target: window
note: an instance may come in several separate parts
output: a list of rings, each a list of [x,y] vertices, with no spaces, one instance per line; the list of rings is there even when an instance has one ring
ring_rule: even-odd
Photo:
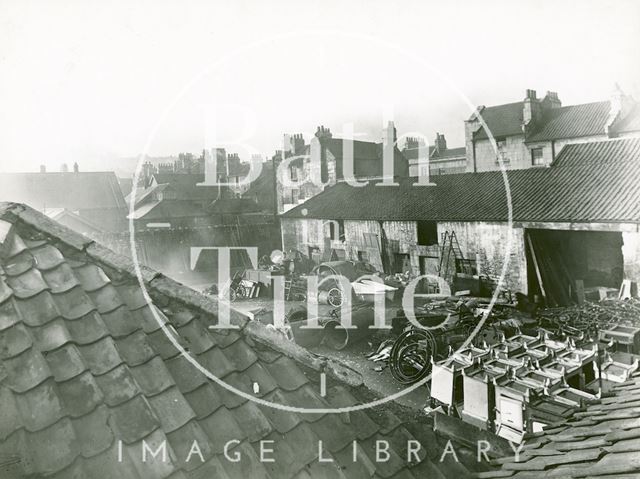
[[[498,166],[501,162],[506,166],[510,164],[510,159],[507,155],[507,141],[505,137],[500,139],[496,138],[497,153],[496,158],[496,163]]]
[[[291,167],[290,170],[290,177],[291,181],[297,181],[298,179],[298,168],[296,167]]]
[[[537,166],[544,165],[543,152],[543,148],[533,148],[532,150],[531,148],[531,153],[532,165]]]
[[[438,240],[437,223],[434,221],[417,221],[417,244],[425,246],[436,245],[438,244]]]
[[[339,240],[343,241],[345,237],[344,228],[344,221],[342,220],[329,221],[329,236],[331,240]]]

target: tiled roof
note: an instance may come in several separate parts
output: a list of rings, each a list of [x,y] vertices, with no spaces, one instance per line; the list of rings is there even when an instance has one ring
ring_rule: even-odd
[[[116,176],[113,172],[53,172],[49,173],[0,173],[0,201],[15,201],[27,204],[36,209],[41,211],[47,208],[64,208],[74,211],[83,209],[114,208],[126,208],[124,197]]]
[[[585,410],[575,413],[571,419],[548,427],[542,433],[535,433],[526,438],[517,462],[514,456],[504,458],[495,462],[501,466],[499,470],[482,473],[476,477],[488,478],[509,477],[515,479],[550,477],[577,478],[614,477],[637,477],[640,467],[640,377],[635,377],[628,381],[613,387],[614,396],[604,398],[596,404],[588,405]]]
[[[640,139],[634,138],[568,145],[564,147],[554,165],[548,168],[535,168],[507,171],[507,175],[511,195],[514,221],[609,222],[640,222]],[[338,184],[285,213],[284,217],[336,219],[475,221],[506,221],[508,217],[507,199],[502,171],[443,175],[435,179],[436,186],[413,186],[414,180],[399,180],[400,186],[378,186],[371,181],[366,187],[352,187],[345,183]]]
[[[539,123],[541,126],[533,131],[527,138],[527,142],[544,141],[567,138],[575,138],[596,135],[606,135],[605,129],[608,119],[610,111],[610,105],[609,101],[598,102],[569,106],[558,108],[548,109],[543,115]]]
[[[398,405],[338,414],[294,413],[260,405],[227,391],[198,372],[179,354],[153,317],[151,307],[175,330],[176,338],[202,364],[224,381],[250,395],[290,406],[318,408],[337,408],[359,403],[369,394],[356,373],[322,357],[314,356],[265,327],[236,314],[231,320],[240,330],[210,330],[207,326],[215,322],[217,303],[145,267],[142,274],[153,304],[147,302],[132,271],[132,262],[59,225],[26,206],[5,203],[0,206],[0,477],[105,478],[170,478],[399,477],[466,477],[468,470],[449,456],[443,463],[438,460],[446,442],[432,431],[424,417],[408,417]],[[155,449],[166,440],[168,455],[166,463],[160,456],[142,463],[142,440]],[[375,440],[389,440],[390,461],[375,463]],[[406,443],[415,438],[424,446],[416,462],[406,463]],[[259,461],[259,441],[272,440],[274,463]],[[224,444],[234,439],[228,455],[242,454],[241,462],[230,462],[223,455]],[[327,372],[327,397],[319,395],[319,371]],[[325,456],[335,462],[318,463],[318,442],[323,440]],[[205,463],[197,454],[186,460],[196,440]],[[358,460],[352,463],[353,440]]]
[[[516,135],[522,135],[523,111],[523,101],[512,103],[487,107],[483,108],[480,113],[481,116],[494,138]],[[473,134],[474,140],[489,138],[483,126]]]

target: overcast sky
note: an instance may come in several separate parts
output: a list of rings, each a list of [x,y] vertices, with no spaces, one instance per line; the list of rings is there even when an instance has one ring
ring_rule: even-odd
[[[111,169],[115,158],[139,155],[145,148],[152,133],[148,154],[165,155],[194,151],[244,135],[243,146],[226,146],[246,157],[251,149],[271,155],[285,132],[311,134],[320,123],[337,133],[350,121],[362,139],[380,139],[383,121],[393,118],[400,133],[418,132],[432,138],[436,131],[446,134],[449,146],[463,146],[463,120],[470,115],[469,103],[489,105],[523,100],[525,89],[557,91],[564,105],[607,99],[615,82],[640,100],[640,1],[438,1],[268,1],[66,1],[0,0],[0,171],[35,171],[41,163],[56,171],[62,162],[77,162],[86,169]]]

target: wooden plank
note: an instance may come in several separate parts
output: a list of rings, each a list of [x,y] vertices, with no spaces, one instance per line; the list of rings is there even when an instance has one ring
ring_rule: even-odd
[[[527,240],[530,250],[531,256],[533,260],[534,265],[536,274],[538,281],[541,293],[546,303],[546,294],[542,280],[542,278],[538,263],[530,235],[527,232]]]
[[[583,305],[585,301],[585,298],[584,281],[580,279],[579,280],[575,280],[575,285],[576,297],[578,304],[579,305]]]

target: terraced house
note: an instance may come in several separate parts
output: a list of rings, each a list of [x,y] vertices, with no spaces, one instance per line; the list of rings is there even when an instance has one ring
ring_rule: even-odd
[[[535,90],[527,90],[523,101],[489,107],[479,106],[477,110],[465,123],[467,172],[478,172],[498,170],[501,164],[507,169],[518,169],[550,165],[558,156],[566,144],[581,143],[614,138],[640,135],[640,105],[630,96],[625,94],[616,86],[609,100],[563,107],[557,92],[547,92],[543,99],[539,99]],[[495,142],[495,147],[491,140],[490,134]]]

